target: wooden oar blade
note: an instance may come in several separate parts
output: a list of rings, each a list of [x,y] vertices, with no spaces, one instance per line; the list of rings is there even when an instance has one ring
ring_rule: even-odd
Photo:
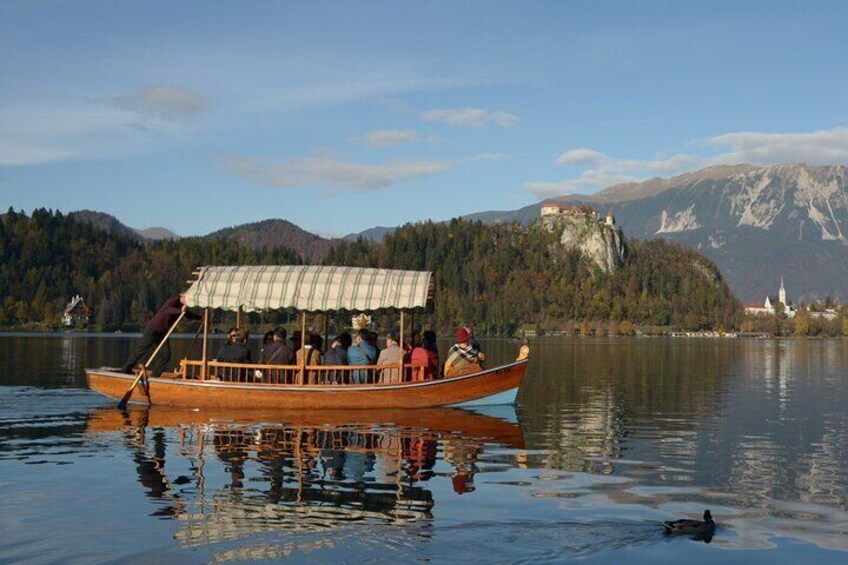
[[[142,368],[138,373],[136,378],[131,386],[124,395],[121,399],[118,404],[118,409],[125,410],[130,399],[134,391],[142,377],[144,371]]]
[[[135,387],[133,386],[127,391],[119,402],[117,406],[119,410],[125,410],[132,395],[134,391]]]

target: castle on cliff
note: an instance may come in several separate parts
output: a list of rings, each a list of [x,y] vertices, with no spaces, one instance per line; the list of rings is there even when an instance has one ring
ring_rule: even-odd
[[[568,215],[577,217],[581,216],[589,218],[613,227],[615,226],[615,219],[611,209],[607,214],[604,220],[601,220],[600,215],[597,210],[587,205],[576,206],[566,205],[550,202],[546,202],[542,204],[540,212],[541,217],[556,215]]]

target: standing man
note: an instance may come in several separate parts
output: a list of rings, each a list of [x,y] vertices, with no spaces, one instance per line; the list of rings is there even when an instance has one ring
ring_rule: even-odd
[[[150,355],[154,352],[169,330],[181,313],[185,312],[185,317],[194,320],[200,319],[202,317],[186,310],[184,293],[172,298],[165,302],[147,324],[143,333],[141,342],[136,349],[130,356],[122,368],[122,372],[131,374],[139,362],[146,363]],[[166,342],[152,363],[153,377],[159,377],[170,359],[171,354],[169,344]]]

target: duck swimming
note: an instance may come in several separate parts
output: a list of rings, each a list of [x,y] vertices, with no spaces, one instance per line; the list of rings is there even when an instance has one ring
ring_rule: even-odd
[[[672,521],[663,521],[667,534],[712,534],[715,530],[715,523],[712,518],[710,510],[704,510],[703,521],[688,519],[683,519]]]

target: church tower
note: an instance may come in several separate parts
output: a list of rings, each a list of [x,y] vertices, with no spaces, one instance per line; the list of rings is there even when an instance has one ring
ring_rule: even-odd
[[[785,306],[787,306],[786,294],[783,277],[781,277],[781,283],[779,291],[779,302],[783,304]]]

